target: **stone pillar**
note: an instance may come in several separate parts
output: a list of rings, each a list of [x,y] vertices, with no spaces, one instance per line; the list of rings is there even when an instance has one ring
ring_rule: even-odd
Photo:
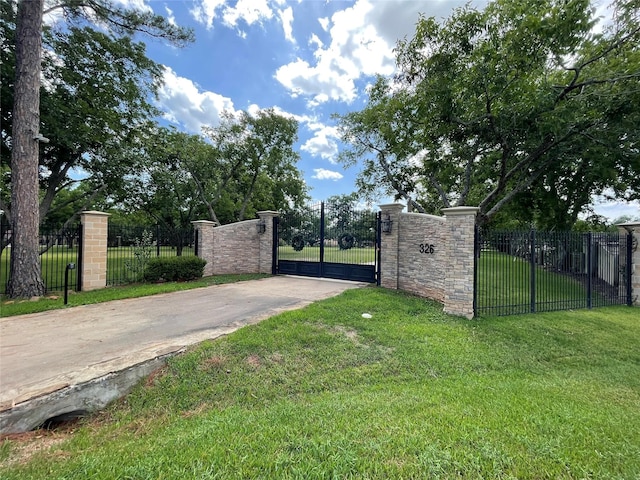
[[[80,272],[80,291],[88,291],[106,287],[107,275],[107,250],[108,228],[108,218],[111,214],[95,211],[85,211],[81,213],[82,235],[82,248]]]
[[[394,289],[398,289],[399,261],[399,242],[401,225],[400,218],[401,213],[405,206],[403,204],[395,203],[393,204],[379,205],[381,212],[381,220],[384,224],[388,219],[391,223],[391,232],[386,232],[382,231],[380,241],[381,254],[380,277],[380,285],[385,288]]]
[[[214,234],[213,229],[217,226],[216,222],[204,220],[192,221],[192,223],[197,233],[198,243],[197,245],[198,257],[203,259],[207,262],[205,266],[203,276],[209,276],[213,275],[214,269]]]
[[[446,271],[444,301],[444,312],[454,315],[461,316],[471,319],[474,315],[474,257],[475,223],[478,208],[463,206],[443,209],[446,220],[449,235],[447,248],[448,266]]]
[[[640,222],[629,222],[631,223],[619,224],[620,233],[632,233],[631,262],[631,298],[633,306],[640,306]],[[620,251],[620,257],[621,263],[624,262],[624,266],[626,269],[626,252]]]
[[[258,223],[259,226],[264,225],[264,232],[259,234],[259,273],[272,274],[274,265],[273,262],[274,258],[273,254],[274,244],[274,238],[273,219],[279,215],[279,212],[275,211],[259,211],[257,214],[259,218]]]

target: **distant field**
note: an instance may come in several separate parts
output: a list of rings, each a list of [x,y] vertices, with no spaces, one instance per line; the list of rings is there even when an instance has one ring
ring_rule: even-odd
[[[63,290],[66,265],[70,263],[78,264],[78,247],[54,246],[41,255],[41,264],[43,279],[48,292]],[[107,251],[107,284],[112,285],[121,284],[136,280],[138,271],[133,247],[110,247]],[[0,258],[0,294],[5,292],[10,264],[10,247],[4,249]],[[160,246],[160,256],[176,256],[175,247]],[[77,270],[69,270],[69,287],[75,287]],[[194,249],[190,247],[184,247],[181,255],[194,255]],[[158,253],[155,245],[151,250],[151,256],[155,257]]]
[[[346,250],[342,250],[338,247],[327,247],[324,247],[324,261],[338,263],[363,264],[370,264],[375,262],[376,256],[376,249],[372,247],[355,247]],[[314,247],[306,246],[300,251],[296,251],[290,246],[278,246],[278,258],[284,260],[316,261],[320,261],[320,246]]]

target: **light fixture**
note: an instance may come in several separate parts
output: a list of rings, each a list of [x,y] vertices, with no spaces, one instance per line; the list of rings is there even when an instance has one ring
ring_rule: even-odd
[[[70,270],[74,270],[76,267],[74,263],[70,263],[68,264],[67,264],[65,269],[64,286],[64,305],[67,305],[68,301],[68,288],[69,272]]]
[[[261,219],[257,224],[257,233],[260,235],[265,233],[266,231],[266,224],[265,219]]]
[[[389,214],[386,214],[386,216],[381,222],[381,228],[382,232],[389,234],[392,232],[392,225],[393,221],[391,219]]]

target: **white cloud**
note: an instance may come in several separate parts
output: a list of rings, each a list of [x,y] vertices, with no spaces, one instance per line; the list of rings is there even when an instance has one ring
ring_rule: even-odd
[[[331,41],[328,47],[312,32],[308,44],[315,48],[313,62],[298,58],[290,63],[279,68],[275,75],[276,79],[287,88],[293,97],[302,96],[310,97],[309,106],[313,107],[331,100],[346,102],[352,102],[360,93],[356,89],[356,81],[376,74],[391,75],[395,69],[395,57],[393,49],[399,39],[412,36],[421,12],[437,18],[442,18],[449,15],[452,8],[463,5],[466,0],[442,0],[435,2],[396,0],[377,1],[373,0],[356,0],[352,6],[336,12],[329,18],[324,17],[318,19],[321,28],[330,35]],[[487,0],[478,0],[474,3],[482,5]]]
[[[170,25],[177,26],[177,25],[173,11],[169,8],[165,6],[165,8],[167,15],[167,20]]]
[[[315,174],[311,177],[320,180],[330,180],[337,181],[343,178],[343,175],[338,172],[328,170],[320,168],[318,169],[314,169]]]
[[[205,25],[208,29],[212,28],[214,19],[216,18],[218,10],[225,5],[226,0],[202,0],[200,4],[196,4],[190,11],[191,14],[196,21]]]
[[[189,79],[178,76],[170,67],[165,67],[164,82],[158,93],[158,101],[160,108],[164,111],[164,115],[167,120],[182,125],[189,131],[200,134],[202,126],[213,126],[219,123],[221,113],[226,110],[234,113],[234,107],[231,99],[209,91],[203,91]]]
[[[227,6],[224,10],[223,17],[224,23],[228,26],[233,27],[237,26],[239,20],[243,20],[249,25],[262,22],[264,20],[272,19],[273,12],[269,6],[267,0],[239,0],[234,8]]]
[[[318,122],[312,121],[307,121],[307,127],[314,133],[313,137],[309,139],[301,146],[301,150],[308,152],[313,156],[322,158],[328,160],[332,163],[336,163],[336,157],[338,153],[338,144],[337,142],[340,137],[337,127],[327,126]]]
[[[269,4],[269,0],[239,0],[235,2],[235,6],[231,6],[229,0],[201,0],[189,11],[196,21],[205,25],[207,29],[211,29],[216,18],[221,19],[222,23],[227,26],[235,29],[242,20],[250,26],[256,23],[260,24],[265,21],[273,18],[274,12]],[[244,37],[247,34],[239,29],[239,34]]]
[[[311,46],[315,46],[317,50],[315,51],[319,51],[324,45],[323,43],[317,35],[313,34],[312,34],[309,40],[308,44]]]
[[[282,23],[283,28],[285,37],[288,41],[292,43],[296,43],[295,39],[293,36],[293,31],[292,27],[293,21],[293,11],[290,6],[283,10],[279,10],[279,16]]]
[[[357,95],[355,81],[361,77],[377,74],[391,74],[394,66],[393,46],[395,42],[388,42],[379,34],[376,26],[370,23],[375,6],[368,0],[358,0],[353,6],[337,12],[330,19],[319,19],[320,25],[331,34],[331,43],[326,48],[317,36],[311,35],[309,43],[317,46],[314,53],[315,61],[314,65],[300,58],[279,68],[276,73],[276,79],[289,90],[292,96],[304,95],[311,98],[309,105],[314,106],[332,100],[347,102],[353,101]],[[386,22],[393,22],[394,18],[386,18]],[[376,8],[383,3],[376,3]]]

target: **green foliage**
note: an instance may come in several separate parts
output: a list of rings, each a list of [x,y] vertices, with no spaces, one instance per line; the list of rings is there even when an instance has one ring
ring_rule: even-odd
[[[125,145],[117,155],[121,162],[134,162],[137,171],[145,174],[129,177],[117,196],[126,210],[132,212],[143,210],[158,223],[174,231],[183,230],[194,220],[206,218],[219,224],[223,224],[255,217],[257,211],[285,208],[291,202],[298,204],[306,198],[306,188],[296,164],[299,157],[292,147],[297,138],[297,121],[280,116],[271,110],[263,110],[253,116],[245,112],[236,117],[226,113],[220,126],[204,129],[209,142],[203,137],[156,126],[150,129],[137,145]]]
[[[144,278],[147,265],[151,259],[154,252],[155,243],[153,234],[150,230],[145,230],[140,238],[135,238],[133,249],[133,258],[126,260],[124,264],[128,273],[129,281],[134,282],[140,281]]]
[[[204,268],[207,262],[199,257],[191,256],[179,256],[177,257],[157,257],[152,259],[147,262],[144,272],[144,280],[149,282],[168,281],[188,281],[203,277]]]
[[[131,159],[116,155],[122,148],[137,143],[141,135],[148,130],[147,121],[158,113],[151,101],[160,84],[162,67],[147,57],[144,43],[134,41],[134,32],[142,32],[181,45],[193,39],[190,31],[171,24],[161,16],[120,6],[107,0],[90,0],[81,4],[71,1],[60,2],[51,9],[61,9],[68,24],[66,28],[44,28],[42,73],[43,85],[40,91],[40,113],[41,133],[51,141],[40,150],[40,221],[44,220],[52,209],[52,216],[69,215],[69,206],[73,206],[72,215],[102,199],[107,191],[116,192],[125,176],[133,171]],[[15,35],[16,21],[15,2],[2,2],[0,25],[2,42],[1,63],[2,146],[1,151],[3,167],[11,168],[13,90],[15,73]],[[11,213],[9,175],[3,175],[1,179],[0,208]],[[73,190],[68,188],[79,183],[68,174],[79,167],[87,174],[82,188]],[[56,202],[55,198],[62,191],[73,197],[73,201]],[[98,23],[102,28],[91,28],[90,23]]]
[[[420,478],[574,479],[579,478],[636,478],[640,473],[640,414],[639,329],[636,310],[627,307],[468,321],[444,315],[438,304],[404,294],[376,288],[356,289],[298,311],[285,313],[213,341],[206,342],[177,357],[123,400],[65,434],[41,432],[43,444],[8,440],[1,453],[3,478],[266,478],[357,478],[361,479]]]
[[[480,206],[480,220],[487,223],[503,210],[542,229],[569,229],[594,195],[611,190],[615,198],[638,199],[640,172],[638,125],[640,121],[640,25],[637,14],[637,1],[614,1],[617,16],[601,33],[594,32],[595,16],[588,0],[537,0],[526,4],[518,0],[493,0],[481,11],[468,5],[456,10],[448,19],[420,18],[413,37],[399,42],[395,51],[399,74],[393,79],[379,78],[370,90],[368,104],[363,110],[340,117],[340,128],[350,148],[341,153],[341,161],[349,166],[362,161],[363,167],[357,182],[361,192],[370,196],[381,191],[411,203],[415,211],[438,213],[439,208],[460,205]]]

